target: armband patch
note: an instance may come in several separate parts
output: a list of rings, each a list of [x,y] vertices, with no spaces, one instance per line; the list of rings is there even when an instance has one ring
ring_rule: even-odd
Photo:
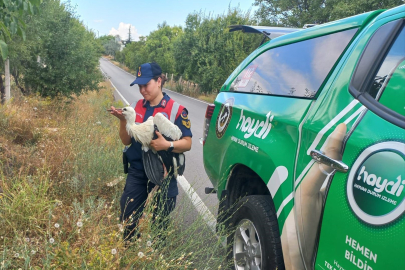
[[[191,125],[191,124],[190,120],[182,120],[182,124],[187,128],[190,129]]]
[[[186,120],[188,119],[188,112],[185,110],[183,110],[181,114],[181,117]]]

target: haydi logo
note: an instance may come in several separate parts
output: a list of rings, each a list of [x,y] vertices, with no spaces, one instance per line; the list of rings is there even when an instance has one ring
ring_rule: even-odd
[[[240,129],[241,131],[245,133],[244,138],[248,138],[254,135],[255,137],[263,139],[266,138],[270,131],[272,127],[271,123],[275,115],[271,115],[271,110],[266,116],[266,120],[261,121],[257,119],[252,119],[251,117],[247,117],[243,114],[243,110],[242,108],[240,118],[236,127],[236,129]]]
[[[384,190],[388,193],[394,195],[398,197],[401,195],[404,188],[405,183],[405,179],[403,180],[401,185],[401,175],[399,175],[396,179],[396,181],[388,181],[388,179],[381,180],[383,179],[383,178],[374,174],[369,173],[366,169],[366,166],[363,166],[360,171],[359,176],[358,174],[357,180],[361,181],[371,187],[375,187],[373,189],[375,192],[380,193],[384,191]]]
[[[349,204],[356,215],[362,220],[373,225],[383,225],[391,222],[400,216],[405,212],[405,179],[402,177],[405,176],[405,144],[393,141],[391,142],[384,142],[373,145],[365,149],[359,156],[353,165],[348,178],[347,187],[347,193]]]

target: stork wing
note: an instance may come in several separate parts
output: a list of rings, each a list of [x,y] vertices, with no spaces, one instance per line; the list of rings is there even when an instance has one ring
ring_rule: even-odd
[[[160,151],[157,151],[157,155],[159,156],[161,161],[164,165],[166,168],[169,177],[173,175],[177,178],[177,175],[183,175],[183,174],[185,167],[185,156],[182,152],[181,154],[165,151],[164,150]],[[173,139],[169,137],[162,133],[162,136],[168,141],[173,141]],[[160,132],[157,126],[155,124],[154,126],[154,130]],[[153,140],[158,138],[155,132],[154,131]],[[181,133],[180,129],[179,130]],[[146,171],[146,166],[145,169]]]
[[[157,113],[154,117],[153,121],[155,125],[156,125],[160,133],[171,139],[169,140],[173,140],[175,141],[180,139],[182,134],[182,133],[178,126],[173,123],[169,120],[162,114],[161,113]]]
[[[149,180],[153,183],[160,186],[163,185],[164,176],[164,172],[163,165],[158,155],[151,150],[150,150],[146,152],[142,151],[142,158],[145,171],[146,174]]]

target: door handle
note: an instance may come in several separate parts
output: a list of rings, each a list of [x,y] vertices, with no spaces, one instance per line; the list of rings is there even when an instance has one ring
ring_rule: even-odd
[[[316,150],[312,150],[309,155],[313,158],[312,159],[319,163],[321,163],[331,167],[336,170],[342,172],[347,172],[349,168],[348,165],[347,165],[341,161],[335,160],[327,156],[323,153],[320,151]]]

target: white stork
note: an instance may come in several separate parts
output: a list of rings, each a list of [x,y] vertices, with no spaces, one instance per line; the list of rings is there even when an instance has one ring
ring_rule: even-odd
[[[149,150],[150,143],[153,138],[154,134],[154,125],[156,125],[160,133],[164,135],[174,141],[179,140],[182,134],[181,130],[161,113],[156,113],[155,117],[151,116],[144,122],[140,124],[135,124],[136,115],[135,110],[129,106],[122,109],[122,113],[125,117],[126,121],[126,129],[129,135],[137,141],[142,144],[142,148],[145,152]]]
[[[182,133],[178,126],[177,126],[169,120],[161,113],[157,113],[154,117],[150,116],[146,121],[140,124],[135,124],[136,115],[135,110],[129,106],[122,109],[122,113],[125,117],[126,121],[126,129],[129,135],[137,141],[141,143],[143,151],[147,152],[149,150],[151,141],[154,137],[155,126],[156,125],[158,131],[164,136],[166,140],[173,141],[180,140]],[[168,173],[172,168],[175,177],[177,177],[177,162],[174,153],[165,151],[158,151],[157,155],[165,167]],[[156,153],[156,151],[152,149],[153,152]]]

